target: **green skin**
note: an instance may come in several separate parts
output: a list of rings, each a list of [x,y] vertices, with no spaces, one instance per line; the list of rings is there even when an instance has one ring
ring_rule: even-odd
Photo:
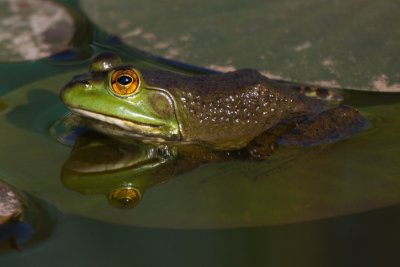
[[[260,147],[264,144],[271,145],[271,138],[282,143],[313,145],[328,141],[332,135],[343,137],[355,132],[365,124],[363,118],[354,108],[346,106],[329,107],[326,101],[309,97],[287,86],[266,78],[256,71],[248,69],[221,74],[189,76],[160,70],[139,70],[127,65],[123,65],[120,58],[112,53],[103,53],[94,58],[89,68],[89,73],[75,77],[61,90],[61,99],[68,108],[85,116],[103,122],[103,126],[98,129],[107,132],[104,122],[116,132],[140,138],[142,142],[185,144],[190,143],[199,144],[217,150],[236,150],[246,148],[254,155],[264,153]],[[139,88],[130,96],[120,96],[114,93],[111,86],[111,75],[119,69],[134,69],[139,77]]]

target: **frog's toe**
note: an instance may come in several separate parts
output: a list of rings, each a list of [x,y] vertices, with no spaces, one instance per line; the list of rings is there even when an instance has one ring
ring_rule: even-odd
[[[258,159],[262,160],[268,158],[273,154],[277,147],[276,139],[274,136],[270,135],[262,135],[258,137],[257,137],[251,142],[247,145],[246,149],[253,159]]]

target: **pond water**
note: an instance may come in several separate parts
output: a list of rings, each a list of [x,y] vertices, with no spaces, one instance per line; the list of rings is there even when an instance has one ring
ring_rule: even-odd
[[[114,51],[131,64],[142,68],[165,69],[194,74],[210,72],[208,70],[158,58],[126,46],[81,18],[79,26],[80,39],[73,41],[78,45],[67,52],[33,62],[1,63],[0,110],[1,139],[0,148],[0,179],[27,193],[27,202],[38,203],[31,211],[34,223],[40,234],[22,246],[21,252],[6,250],[0,257],[1,265],[51,266],[56,260],[58,266],[82,265],[119,266],[130,264],[149,266],[395,266],[399,263],[395,248],[400,239],[400,210],[398,206],[400,191],[400,143],[399,139],[400,123],[400,94],[344,90],[345,102],[358,108],[371,122],[371,127],[349,139],[312,148],[280,148],[269,160],[257,162],[235,161],[207,164],[183,174],[152,181],[144,187],[141,202],[132,209],[117,209],[107,201],[108,193],[101,177],[81,182],[86,188],[77,188],[62,177],[61,170],[71,153],[71,146],[59,143],[50,132],[51,127],[68,113],[58,96],[60,90],[74,75],[86,72],[91,56],[103,51]],[[79,17],[77,4],[72,2],[69,6],[78,11],[75,15]]]

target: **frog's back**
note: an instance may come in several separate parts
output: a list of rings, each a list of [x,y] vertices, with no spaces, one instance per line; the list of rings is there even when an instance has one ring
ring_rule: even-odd
[[[188,76],[166,72],[156,72],[146,71],[142,73],[147,84],[167,90],[175,100],[177,117],[180,123],[181,134],[184,141],[205,143],[217,148],[226,149],[243,147],[258,135],[282,121],[306,114],[314,113],[324,108],[324,102],[309,98],[285,86],[279,84],[263,76],[256,70],[244,69],[223,74]]]

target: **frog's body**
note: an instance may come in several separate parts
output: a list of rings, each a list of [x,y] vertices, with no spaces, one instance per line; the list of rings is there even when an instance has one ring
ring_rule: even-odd
[[[220,149],[228,149],[244,147],[257,136],[282,121],[304,115],[320,112],[325,106],[323,102],[305,96],[271,81],[254,70],[245,69],[218,75],[185,76],[178,74],[162,71],[141,71],[143,78],[149,86],[163,88],[168,91],[175,103],[175,111],[180,127],[180,140],[188,142],[202,143]]]
[[[76,76],[61,92],[61,97],[64,103],[73,110],[86,116],[112,124],[138,135],[145,141],[192,143],[202,144],[217,150],[234,150],[246,147],[254,140],[265,133],[270,134],[272,129],[279,129],[276,138],[285,134],[290,137],[289,132],[303,121],[318,120],[320,113],[326,122],[328,106],[325,101],[308,97],[287,86],[278,83],[263,76],[256,71],[247,69],[221,74],[217,74],[190,76],[164,71],[134,69],[130,66],[122,65],[120,59],[114,54],[106,53],[98,56],[93,60],[89,75]],[[355,124],[360,125],[362,116],[354,109],[350,107],[352,120],[343,124],[343,131]],[[338,126],[323,124],[328,127],[323,136],[313,136],[317,141],[325,139],[331,128],[337,131]]]

